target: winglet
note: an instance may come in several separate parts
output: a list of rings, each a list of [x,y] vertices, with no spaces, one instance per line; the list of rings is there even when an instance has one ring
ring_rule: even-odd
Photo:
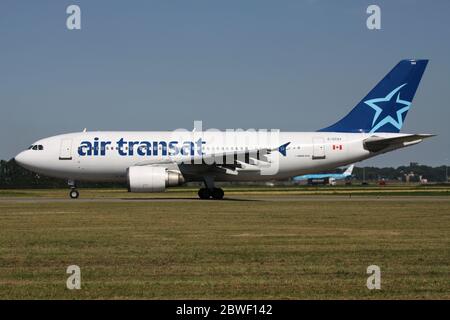
[[[287,156],[286,155],[287,146],[292,142],[288,142],[288,143],[281,145],[278,149],[278,150],[283,156]]]

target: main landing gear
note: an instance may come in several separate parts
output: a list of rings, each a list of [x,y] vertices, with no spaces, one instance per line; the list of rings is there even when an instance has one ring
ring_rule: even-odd
[[[68,183],[70,190],[69,194],[70,198],[75,199],[77,199],[79,197],[79,193],[77,189],[76,190],[76,185],[75,181],[69,180]]]
[[[213,198],[211,199],[219,200],[223,199],[224,195],[224,191],[220,188],[211,188],[213,189],[206,188],[202,188],[198,191],[198,195],[200,199],[208,199]]]
[[[224,191],[220,188],[216,188],[214,185],[214,181],[213,177],[206,177],[204,178],[205,188],[201,188],[198,192],[198,195],[200,199],[208,199],[213,198],[211,199],[219,200],[223,199],[224,195]]]

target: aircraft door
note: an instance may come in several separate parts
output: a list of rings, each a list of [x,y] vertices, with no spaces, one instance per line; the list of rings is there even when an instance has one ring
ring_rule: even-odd
[[[324,139],[322,138],[313,138],[313,154],[312,158],[313,160],[324,159],[326,158],[325,151]]]
[[[72,160],[72,139],[63,139],[61,140],[60,151],[59,160]]]

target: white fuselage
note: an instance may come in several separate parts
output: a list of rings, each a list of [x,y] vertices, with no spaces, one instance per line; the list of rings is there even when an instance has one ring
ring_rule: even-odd
[[[30,170],[48,176],[78,181],[126,181],[127,168],[138,165],[162,165],[181,172],[187,181],[201,181],[205,173],[204,169],[197,171],[202,165],[183,166],[173,163],[173,159],[196,157],[201,154],[205,156],[266,148],[276,150],[267,155],[268,162],[252,165],[253,169],[239,168],[232,171],[213,171],[214,181],[248,181],[284,179],[299,175],[319,172],[360,161],[381,153],[370,152],[364,148],[363,141],[375,134],[363,133],[302,132],[280,132],[274,140],[262,142],[257,139],[253,141],[240,132],[231,133],[224,142],[223,133],[205,131],[201,133],[191,132],[177,133],[175,148],[181,149],[184,141],[192,141],[192,148],[186,147],[186,154],[169,155],[170,150],[162,150],[174,140],[174,132],[166,131],[164,132],[87,132],[64,134],[37,141],[34,145],[42,146],[40,150],[36,148],[24,151],[15,158],[18,163]],[[394,133],[376,133],[380,137],[394,137],[402,135]],[[275,148],[289,142],[284,155]],[[149,151],[138,151],[143,142],[149,143]],[[268,165],[272,167],[263,171],[254,170],[255,167]],[[197,146],[198,136],[201,135],[202,142]],[[92,147],[87,147],[85,142],[90,142]],[[156,145],[158,150],[153,149]]]

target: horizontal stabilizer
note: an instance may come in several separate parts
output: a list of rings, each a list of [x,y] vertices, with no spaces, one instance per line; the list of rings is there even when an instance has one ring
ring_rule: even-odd
[[[423,139],[430,138],[436,135],[430,134],[404,134],[406,135],[393,137],[388,138],[376,136],[376,135],[368,138],[363,141],[364,147],[367,150],[371,152],[378,152],[391,147],[404,147],[422,142]]]

